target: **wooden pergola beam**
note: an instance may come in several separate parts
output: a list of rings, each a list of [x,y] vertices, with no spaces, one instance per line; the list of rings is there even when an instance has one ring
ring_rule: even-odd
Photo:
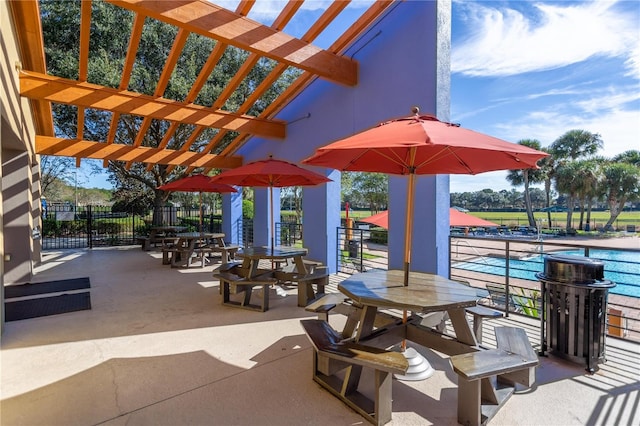
[[[19,33],[19,39],[22,62],[22,68],[42,73],[46,73],[46,66],[39,6],[37,0],[24,0],[22,1],[10,1],[9,4],[14,21]],[[55,135],[53,121],[51,103],[43,100],[31,100],[36,130],[37,133],[49,136]]]
[[[121,7],[150,16],[158,20],[257,54],[309,72],[331,81],[355,87],[358,77],[358,66],[357,62],[322,49],[261,24],[205,0],[168,0],[164,1],[142,0],[106,0]]]
[[[286,123],[279,120],[266,120],[243,115],[234,114],[223,111],[213,111],[203,106],[192,104],[185,104],[159,97],[154,97],[123,90],[119,90],[88,83],[65,79],[32,72],[21,72],[20,77],[20,94],[28,98],[115,112],[206,127],[216,128],[249,133],[272,138],[285,138]]]
[[[146,147],[136,147],[115,143],[109,144],[102,142],[96,142],[72,139],[67,139],[44,136],[36,136],[36,154],[87,158],[128,162],[138,162],[156,164],[161,164],[190,167],[217,168],[233,168],[241,166],[244,159],[240,156],[224,156],[188,151],[180,151]]]

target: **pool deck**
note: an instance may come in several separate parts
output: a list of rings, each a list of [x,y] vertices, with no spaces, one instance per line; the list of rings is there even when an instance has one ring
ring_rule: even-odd
[[[269,312],[253,312],[222,305],[217,281],[211,277],[217,262],[204,268],[173,269],[161,264],[161,252],[142,252],[138,246],[87,250],[69,250],[47,253],[36,275],[39,281],[90,276],[91,310],[6,323],[1,345],[0,422],[3,426],[38,425],[252,425],[366,425],[366,420],[312,381],[312,349],[298,321],[315,316],[298,307],[295,287],[284,298],[273,293]],[[607,362],[592,376],[582,366],[551,356],[540,358],[535,387],[518,391],[497,414],[490,425],[529,425],[640,424],[640,385],[637,367],[640,363],[640,350],[637,343],[607,338]],[[456,425],[457,379],[445,355],[416,345],[416,349],[429,360],[436,372],[430,379],[416,382],[393,380],[393,419],[388,426],[437,425]],[[509,318],[485,322],[483,342],[490,347],[496,341],[491,328],[500,324],[524,328],[535,348],[539,333],[537,322],[513,315]],[[332,313],[329,323],[340,329],[346,317]],[[332,291],[344,275],[332,275],[330,287]]]

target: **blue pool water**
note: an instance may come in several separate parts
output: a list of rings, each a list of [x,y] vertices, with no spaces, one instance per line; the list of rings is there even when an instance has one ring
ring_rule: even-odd
[[[589,258],[600,260],[604,263],[604,275],[606,279],[616,283],[616,286],[609,290],[611,293],[640,298],[640,253],[634,252],[626,252],[607,250],[600,250],[590,249]],[[544,256],[539,255],[524,259],[513,259],[509,260],[509,277],[538,281],[534,274],[544,271]],[[469,262],[460,262],[453,265],[457,268],[500,276],[505,276],[506,263],[504,258],[485,257]],[[554,254],[561,254],[583,256],[584,250],[568,250],[570,251],[554,252]]]

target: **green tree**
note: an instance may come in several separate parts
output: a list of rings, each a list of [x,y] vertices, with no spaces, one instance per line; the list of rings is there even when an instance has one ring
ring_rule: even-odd
[[[636,166],[640,167],[640,151],[636,150],[628,150],[614,157],[611,161],[618,162],[627,163]]]
[[[197,95],[189,92],[216,43],[210,38],[194,34],[189,34],[173,71],[166,87],[156,86],[164,70],[166,59],[174,44],[178,31],[176,27],[150,18],[146,18],[135,61],[127,87],[131,91],[183,101],[187,100],[199,105],[236,111],[272,69],[273,65],[270,60],[262,60],[257,63],[229,98],[221,100],[219,96],[229,80],[240,69],[249,52],[227,46],[221,59]],[[134,16],[132,12],[105,2],[92,2],[92,14],[88,61],[88,82],[117,89],[120,84]],[[79,73],[80,1],[42,0],[40,4],[48,74],[77,80]],[[143,163],[127,163],[108,161],[110,180],[116,188],[115,195],[120,204],[148,202],[150,208],[154,206],[154,224],[161,221],[160,206],[165,204],[170,195],[156,187],[186,176],[186,167],[170,167],[158,164],[149,166]],[[217,133],[217,129],[197,129],[191,125],[179,125],[169,140],[162,142],[170,124],[167,120],[150,120],[147,127],[142,127],[144,120],[138,116],[123,114],[118,119],[114,143],[129,145],[136,143],[153,148],[166,144],[167,149],[178,149],[188,144],[190,150],[200,152]],[[95,141],[107,141],[112,113],[87,108],[82,130],[83,139]],[[78,134],[77,107],[53,104],[54,124],[58,137],[76,138]],[[281,93],[299,73],[296,69],[283,74],[263,97],[245,113],[256,116]],[[238,135],[234,132],[226,132],[219,146],[224,147]]]
[[[588,159],[593,157],[602,148],[604,143],[599,134],[590,132],[585,130],[576,129],[568,131],[553,142],[549,148],[549,151],[553,157],[553,162],[555,170],[550,173],[555,176],[558,168],[566,168],[566,163],[582,159]],[[573,202],[578,201],[581,213],[580,227],[582,227],[582,222],[585,205],[584,188],[576,188],[576,193],[569,195],[568,199]],[[565,185],[561,184],[556,185],[557,188],[561,188]],[[576,186],[580,185],[580,182],[575,182]],[[568,222],[568,228],[572,222]],[[569,215],[571,217],[572,210]]]
[[[530,226],[537,227],[533,213],[529,185],[532,183],[540,183],[544,181],[544,177],[542,171],[539,169],[523,169],[521,170],[510,170],[507,175],[506,179],[514,186],[524,185],[524,198],[528,221]],[[525,139],[518,141],[518,144],[526,146],[537,150],[541,150],[541,142],[535,139]]]
[[[75,167],[73,159],[68,157],[49,156],[45,155],[40,156],[40,182],[42,194],[50,200],[58,198],[65,182],[73,179],[73,171]]]
[[[630,200],[638,200],[640,197],[640,167],[629,163],[621,162],[616,162],[615,160],[603,166],[603,180],[604,186],[607,190],[606,198],[610,211],[610,217],[605,226],[605,229],[610,230],[614,222],[622,211],[626,202]]]
[[[296,214],[296,219],[297,223],[302,223],[302,208],[303,188],[300,186],[295,186],[293,187],[286,187],[281,189],[281,193],[280,195],[281,201],[284,199],[288,199],[293,204],[294,210]]]
[[[544,207],[548,208],[547,209],[547,223],[550,225],[552,222],[551,212],[549,208],[551,206],[552,190],[552,183],[555,177],[556,162],[553,155],[549,155],[538,162],[541,172],[544,185],[545,201]],[[540,149],[545,152],[549,152],[549,149],[545,148]]]
[[[594,158],[588,160],[576,161],[577,173],[578,171],[577,182],[577,195],[579,200],[580,210],[580,218],[578,228],[582,230],[584,221],[585,209],[587,213],[587,221],[590,222],[590,213],[594,197],[596,197],[598,193],[598,170],[599,161]]]
[[[379,173],[354,172],[352,184],[354,191],[360,194],[360,195],[367,204],[372,213],[376,213],[380,211],[381,208],[385,208],[388,204],[388,178],[387,174]]]
[[[550,149],[551,154],[558,160],[576,160],[582,158],[587,158],[596,154],[603,146],[603,142],[600,135],[583,130],[570,130],[557,139],[551,144]]]
[[[556,169],[556,187],[558,191],[567,195],[567,215],[566,228],[567,230],[571,229],[573,211],[575,207],[575,202],[581,187],[580,177],[579,179],[580,165],[576,162],[566,162]]]

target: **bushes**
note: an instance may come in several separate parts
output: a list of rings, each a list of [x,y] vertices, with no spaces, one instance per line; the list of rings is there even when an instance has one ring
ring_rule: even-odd
[[[116,221],[106,220],[98,220],[93,222],[93,227],[97,234],[102,235],[116,235],[121,233],[125,231],[125,224]]]
[[[252,201],[247,200],[243,200],[242,203],[242,210],[243,218],[246,219],[253,219],[254,215],[254,205]]]
[[[87,228],[86,220],[60,221],[49,219],[43,219],[43,229],[42,233],[44,237],[49,237],[67,235],[72,235],[83,232]]]
[[[43,224],[42,235],[45,237],[52,237],[60,234],[60,227],[59,225],[63,222],[58,222],[54,219],[43,219]]]
[[[387,244],[388,238],[388,231],[381,228],[373,228],[370,232],[370,241],[374,243],[383,244]]]

